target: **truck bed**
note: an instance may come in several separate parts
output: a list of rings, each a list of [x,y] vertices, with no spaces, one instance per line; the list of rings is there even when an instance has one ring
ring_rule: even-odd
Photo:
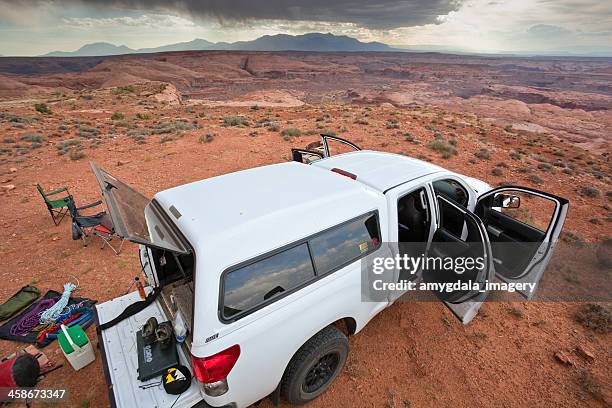
[[[141,329],[147,319],[154,316],[160,322],[167,320],[166,316],[159,302],[155,301],[145,309],[134,315],[103,331],[99,336],[99,345],[109,392],[111,407],[171,407],[176,400],[173,408],[184,407],[191,407],[202,400],[201,385],[193,378],[191,387],[180,396],[167,394],[161,385],[143,389],[139,386],[158,383],[161,377],[142,382],[137,379],[138,360],[136,342],[136,332]],[[118,315],[129,305],[140,300],[138,292],[133,292],[103,303],[96,306],[96,323],[101,324],[111,320]],[[182,346],[177,348],[181,364],[190,367],[190,358]]]

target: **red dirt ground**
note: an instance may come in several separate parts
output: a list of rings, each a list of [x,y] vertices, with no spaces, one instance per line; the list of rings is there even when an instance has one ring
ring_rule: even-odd
[[[341,101],[312,103],[293,107],[266,107],[266,102],[283,103],[283,94],[259,95],[251,106],[210,106],[199,102],[184,103],[185,94],[167,87],[163,98],[156,97],[164,86],[149,82],[126,89],[62,89],[57,95],[35,94],[6,96],[0,103],[0,251],[2,257],[0,299],[5,299],[28,282],[42,289],[61,290],[62,284],[77,277],[81,286],[76,294],[104,301],[124,293],[140,269],[134,245],[128,243],[119,257],[95,243],[85,248],[70,238],[70,224],[65,220],[58,228],[53,225],[34,184],[38,183],[50,190],[66,185],[80,205],[100,198],[98,187],[87,163],[93,161],[147,195],[180,184],[251,167],[288,160],[290,148],[314,142],[321,130],[331,130],[365,148],[401,153],[434,162],[455,171],[486,180],[493,185],[508,181],[533,187],[532,174],[543,179],[537,186],[572,200],[564,230],[585,241],[596,242],[610,233],[610,166],[606,152],[586,150],[562,137],[504,127],[484,116],[423,104],[399,107],[369,100],[365,105]],[[475,321],[464,327],[439,303],[398,303],[376,317],[362,332],[350,339],[351,352],[346,368],[330,390],[308,406],[371,407],[495,406],[504,407],[539,406],[611,406],[611,334],[596,334],[582,327],[573,317],[579,305],[570,303],[486,303]],[[83,407],[109,406],[99,353],[95,363],[76,374],[67,364],[40,382],[40,387],[68,388],[71,397],[66,406]],[[426,146],[438,134],[457,141],[457,154],[445,158]],[[246,116],[249,122],[243,126],[223,126],[225,117]],[[65,363],[56,343],[43,350],[55,361]],[[274,127],[301,129],[302,136],[284,138]],[[5,355],[21,347],[17,342],[0,341],[0,352]],[[43,100],[51,110],[51,114],[36,113],[32,104]],[[600,193],[594,198],[578,191],[580,186],[591,186]],[[81,145],[60,150],[59,143],[76,138]],[[558,351],[569,356],[573,364],[563,364],[554,357]],[[25,134],[41,134],[41,142],[21,140]],[[484,148],[489,151],[490,159],[475,158],[474,153]],[[575,350],[579,346],[593,353],[594,359],[586,358]],[[296,89],[287,91],[292,98],[307,99]],[[88,138],[90,127],[100,130],[99,137]],[[565,166],[540,166],[560,160]],[[115,111],[124,115],[123,119],[110,119]],[[210,143],[199,139],[207,134],[212,136]],[[497,166],[502,175],[491,174]]]

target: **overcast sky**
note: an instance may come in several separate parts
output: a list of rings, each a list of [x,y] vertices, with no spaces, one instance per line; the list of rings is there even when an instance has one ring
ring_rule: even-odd
[[[40,55],[54,50],[73,51],[87,43],[106,42],[136,48],[152,47],[200,38],[215,42],[226,41],[250,40],[266,34],[320,32],[349,35],[364,41],[378,41],[397,46],[444,47],[450,50],[480,52],[527,52],[531,53],[596,52],[612,52],[612,0],[399,0],[184,0],[176,2],[162,0],[146,1],[132,0],[0,0],[0,55]]]

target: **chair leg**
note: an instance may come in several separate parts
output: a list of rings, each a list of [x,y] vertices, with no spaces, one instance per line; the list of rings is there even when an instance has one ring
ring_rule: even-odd
[[[115,248],[111,243],[113,236],[109,236],[101,233],[99,233],[94,230],[93,234],[98,236],[102,241],[102,245],[101,249],[104,249],[105,244],[106,246],[107,244],[116,255],[119,255],[122,249],[123,244],[126,240],[122,238],[118,249]]]
[[[56,219],[55,213],[49,206],[48,210],[53,221],[55,226],[59,226],[57,225],[59,224]]]
[[[58,211],[50,210],[52,209],[49,210],[51,214],[55,226],[58,226],[61,222],[68,212],[68,208],[63,208]]]

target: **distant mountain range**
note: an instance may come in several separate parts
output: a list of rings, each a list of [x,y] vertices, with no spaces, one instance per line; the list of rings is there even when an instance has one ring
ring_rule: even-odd
[[[43,55],[51,57],[74,57],[120,55],[129,54],[166,52],[173,51],[212,50],[239,50],[262,51],[296,51],[341,52],[393,51],[401,51],[379,42],[363,42],[347,36],[337,36],[332,34],[314,33],[300,35],[290,35],[280,34],[271,36],[267,35],[251,41],[241,41],[232,43],[224,42],[213,43],[203,39],[195,39],[191,41],[150,48],[132,49],[124,45],[118,46],[103,42],[88,44],[75,51],[70,52],[62,51],[56,51]]]

